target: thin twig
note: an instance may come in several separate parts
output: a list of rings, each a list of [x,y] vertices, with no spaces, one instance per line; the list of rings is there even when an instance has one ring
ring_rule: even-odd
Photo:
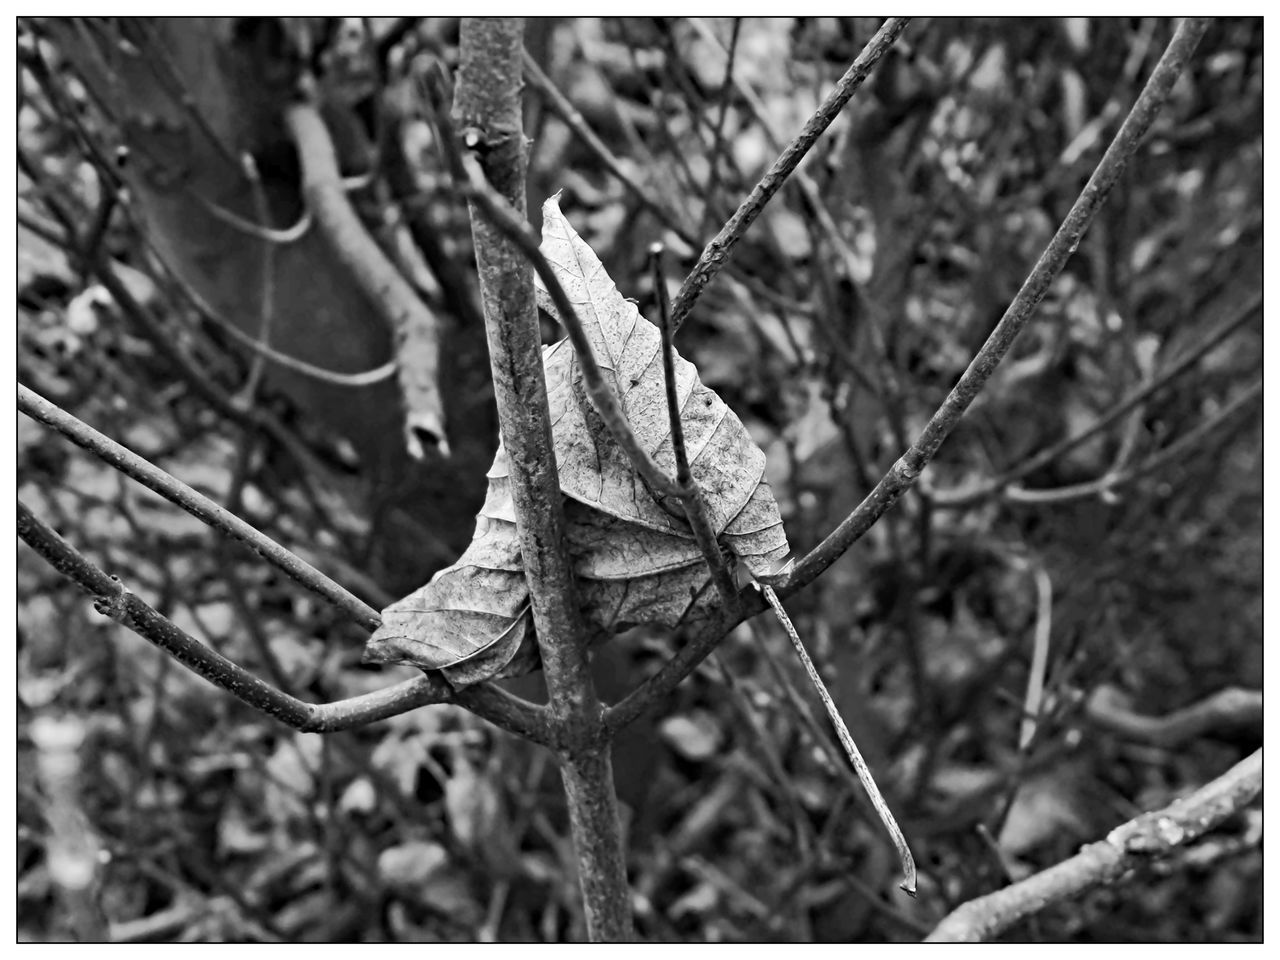
[[[1038,599],[1032,660],[1028,675],[1028,683],[1023,710],[1023,719],[1019,736],[1018,749],[1023,752],[1028,748],[1035,734],[1040,713],[1044,687],[1044,680],[1047,667],[1051,629],[1052,595],[1052,582],[1044,567],[1036,566],[1034,573]]]
[[[1249,729],[1262,736],[1263,701],[1262,692],[1238,687],[1225,688],[1195,703],[1163,716],[1149,716],[1132,711],[1116,687],[1102,685],[1091,694],[1085,706],[1085,716],[1093,726],[1135,741],[1172,748],[1204,735],[1222,731],[1236,732]]]
[[[872,38],[831,92],[718,234],[704,249],[697,263],[680,288],[672,307],[672,326],[678,330],[703,290],[725,265],[738,241],[848,101],[859,88],[874,66],[893,44],[908,22],[908,18],[890,18]]]
[[[601,161],[609,172],[647,209],[684,238],[689,232],[665,206],[651,196],[647,189],[636,180],[617,157],[590,127],[580,113],[542,70],[532,55],[526,49],[523,53],[524,78],[530,86],[540,94],[556,115]]]
[[[709,180],[706,186],[704,197],[704,217],[709,227],[715,215],[715,198],[721,182],[722,152],[724,140],[724,131],[730,99],[729,92],[733,85],[734,69],[743,17],[734,17],[727,53],[724,79],[721,86],[719,110],[713,129],[713,136],[709,162],[710,167]]]
[[[464,161],[468,179],[461,184],[467,196],[483,213],[486,219],[508,240],[515,244],[532,265],[544,283],[575,352],[582,374],[583,385],[593,405],[620,448],[655,496],[680,497],[683,492],[678,483],[664,473],[636,438],[612,388],[606,383],[574,307],[540,248],[539,241],[531,226],[512,211],[509,204],[484,181],[474,161]]]
[[[264,240],[260,265],[261,275],[261,289],[259,307],[259,325],[256,339],[264,347],[269,347],[275,311],[275,294],[276,244]],[[244,152],[242,165],[249,183],[257,218],[263,225],[268,223],[269,209],[265,189],[252,153]],[[245,385],[236,396],[246,407],[251,407],[263,375],[265,361],[262,353],[255,353]]]
[[[980,483],[975,489],[931,490],[926,494],[934,506],[947,509],[967,507],[1037,471],[1107,428],[1196,364],[1200,359],[1253,317],[1262,306],[1261,290],[1251,293],[1227,318],[1164,370],[1130,393],[1104,414],[1085,427],[991,480]]]
[[[424,676],[382,691],[334,703],[321,705],[306,703],[281,692],[185,633],[160,613],[127,590],[119,579],[109,576],[71,546],[19,501],[17,525],[19,536],[59,571],[96,597],[96,608],[138,633],[201,676],[259,710],[301,731],[329,732],[389,717],[427,703],[444,702],[452,698],[452,690],[442,679]]]
[[[760,589],[785,629],[826,709],[827,713],[868,797],[890,836],[900,856],[904,878],[900,887],[914,898],[917,887],[915,862],[905,838],[877,785],[858,748],[780,601],[770,586],[760,584]]]
[[[256,214],[260,220],[260,224],[245,219],[231,211],[207,199],[189,187],[184,187],[185,191],[195,199],[200,206],[217,219],[243,233],[275,246],[292,244],[303,238],[313,223],[313,217],[309,208],[304,209],[296,224],[282,229],[267,226],[267,221],[260,212]]]
[[[796,566],[782,589],[786,595],[811,583],[873,525],[916,480],[968,408],[1025,325],[1072,253],[1156,116],[1209,24],[1206,19],[1183,20],[1140,96],[1082,192],[998,324],[949,395],[911,446],[847,518]]]
[[[240,329],[234,322],[225,318],[188,282],[177,272],[169,269],[164,259],[158,257],[177,289],[202,317],[222,330],[255,355],[300,375],[335,386],[358,389],[373,386],[395,375],[398,370],[398,361],[394,358],[377,367],[357,372],[341,372],[320,367],[275,349],[261,339]]]
[[[341,610],[356,622],[369,629],[376,629],[381,622],[379,614],[348,591],[283,547],[186,484],[70,415],[20,383],[18,389],[18,407],[21,412],[57,430],[75,443],[211,526],[244,543],[269,562]]]
[[[1216,436],[1220,427],[1262,394],[1263,380],[1259,377],[1227,406],[1173,443],[1161,449],[1145,460],[1126,469],[1109,473],[1095,480],[1079,484],[1049,489],[1028,489],[1016,484],[1005,490],[1005,497],[1010,502],[1024,504],[1040,504],[1057,502],[1101,494],[1159,469],[1189,450],[1202,450],[1201,441]]]
[[[738,592],[727,567],[708,517],[700,488],[691,473],[687,457],[677,390],[669,306],[662,268],[663,244],[655,243],[650,248],[651,272],[659,308],[664,377],[672,444],[677,468],[676,482],[680,490],[678,494],[686,518],[724,604],[731,607],[737,604]]]
[[[948,915],[928,936],[929,942],[988,941],[1025,918],[1096,887],[1109,885],[1135,875],[1135,867],[1169,854],[1205,834],[1232,815],[1250,805],[1262,790],[1262,753],[1261,748],[1227,772],[1189,796],[1155,812],[1145,814],[1113,830],[1106,839],[1085,846],[1078,855],[1001,890],[967,902]]]

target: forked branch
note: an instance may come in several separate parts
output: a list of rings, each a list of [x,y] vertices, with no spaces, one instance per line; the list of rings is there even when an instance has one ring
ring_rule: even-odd
[[[208,681],[250,706],[302,732],[333,733],[385,719],[428,704],[454,701],[454,690],[441,678],[427,674],[372,693],[325,704],[308,703],[282,692],[192,637],[126,588],[119,578],[106,574],[19,501],[17,525],[20,538],[65,576],[94,596],[96,609],[135,632]],[[541,710],[492,686],[469,691],[466,707],[505,729],[544,744],[550,739]]]

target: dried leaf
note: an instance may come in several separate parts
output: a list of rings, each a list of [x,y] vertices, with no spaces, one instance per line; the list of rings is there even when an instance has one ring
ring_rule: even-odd
[[[588,402],[573,347],[565,339],[544,349],[544,366],[561,489],[564,495],[568,543],[581,588],[585,616],[598,637],[641,624],[685,625],[710,615],[715,594],[687,521],[657,503]],[[410,663],[425,669],[440,669],[455,687],[529,671],[534,659],[528,592],[523,573],[505,450],[501,446],[488,473],[489,487],[470,546],[454,565],[437,573],[430,583],[383,611],[383,625],[369,638],[366,660]],[[592,249],[571,229],[554,196],[544,204],[543,252],[576,309],[601,369],[612,387],[638,441],[669,474],[675,471],[663,380],[660,333],[613,284]],[[765,457],[736,416],[715,393],[702,384],[692,363],[676,356],[677,391],[691,472],[702,491],[710,522],[732,554],[757,578],[769,577],[789,552],[778,508],[764,473]]]

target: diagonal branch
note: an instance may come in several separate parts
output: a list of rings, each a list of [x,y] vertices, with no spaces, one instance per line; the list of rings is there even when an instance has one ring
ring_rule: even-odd
[[[146,639],[203,678],[234,695],[238,700],[302,732],[330,733],[376,722],[428,704],[462,701],[442,678],[429,673],[378,691],[330,703],[316,704],[305,702],[279,690],[190,636],[132,592],[116,577],[106,574],[19,501],[17,525],[19,536],[56,569],[95,597],[95,608]],[[550,743],[550,734],[540,709],[496,688],[490,687],[470,691],[464,706],[491,722],[542,744]]]
[[[672,305],[672,327],[677,330],[688,315],[699,295],[724,266],[741,237],[862,84],[872,69],[893,44],[908,22],[910,18],[889,18],[864,48],[831,92],[722,229],[705,247],[697,263],[683,283]]]
[[[1035,472],[1104,430],[1193,366],[1206,354],[1253,317],[1262,306],[1262,292],[1256,291],[1228,317],[1166,369],[1131,392],[1104,414],[1083,429],[1067,437],[998,476],[970,489],[932,490],[927,495],[933,506],[946,509],[967,507]]]
[[[382,622],[378,613],[344,588],[267,536],[186,484],[67,413],[25,386],[18,384],[18,407],[21,412],[53,428],[75,443],[204,522],[248,546],[273,565],[344,612],[349,618],[369,629],[374,629]]]
[[[1195,840],[1252,803],[1262,790],[1262,753],[1261,748],[1221,776],[1188,796],[1158,811],[1147,813],[1116,828],[1103,840],[1085,846],[1078,855],[1001,890],[967,902],[948,915],[926,939],[935,942],[978,942],[992,939],[1022,919],[1036,914],[1051,904],[1073,898],[1090,889],[1119,882],[1142,864],[1158,859]]]
[[[918,438],[852,513],[795,567],[780,593],[788,594],[809,584],[837,559],[879,519],[915,481],[983,387],[1064,266],[1159,111],[1208,26],[1207,18],[1183,20],[1122,126],[1068,214],[991,335]]]
[[[1043,504],[1102,494],[1156,470],[1175,460],[1187,451],[1203,451],[1202,441],[1220,434],[1222,426],[1255,400],[1261,397],[1263,386],[1262,378],[1258,377],[1239,395],[1214,415],[1169,445],[1155,452],[1144,461],[1124,469],[1113,469],[1097,479],[1078,484],[1048,489],[1029,489],[1016,484],[1007,488],[1004,495],[1009,502],[1024,504]]]

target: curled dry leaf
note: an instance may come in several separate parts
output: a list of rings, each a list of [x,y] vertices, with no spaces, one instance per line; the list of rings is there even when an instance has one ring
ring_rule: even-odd
[[[709,616],[717,598],[693,535],[678,506],[664,506],[651,495],[590,404],[572,346],[563,340],[544,349],[544,365],[561,489],[564,495],[568,539],[587,621],[597,640],[638,624],[687,625]],[[500,447],[488,475],[489,487],[470,546],[454,565],[437,573],[431,582],[383,611],[383,625],[369,638],[366,661],[407,663],[441,671],[456,687],[529,671],[535,659],[528,591],[522,567],[506,452]],[[566,221],[554,196],[545,203],[542,251],[572,301],[604,375],[617,397],[638,441],[669,475],[675,470],[663,380],[660,332],[615,288],[596,255]],[[699,380],[694,364],[676,356],[677,391],[691,471],[703,494],[709,520],[728,550],[757,580],[770,577],[789,549],[776,502],[764,475],[765,457],[734,413]]]

